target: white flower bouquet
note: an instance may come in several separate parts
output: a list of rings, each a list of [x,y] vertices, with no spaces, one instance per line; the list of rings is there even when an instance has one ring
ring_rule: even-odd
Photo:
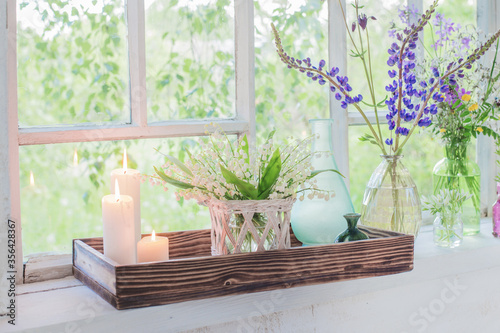
[[[297,193],[310,190],[308,196],[323,198],[327,200],[335,194],[327,191],[320,190],[313,178],[318,174],[325,171],[339,172],[335,170],[313,170],[311,163],[312,153],[309,148],[313,137],[302,140],[293,140],[288,144],[280,147],[275,145],[273,138],[275,131],[270,133],[265,143],[256,149],[250,149],[246,134],[234,142],[219,128],[209,135],[208,141],[200,141],[201,152],[196,156],[185,148],[189,158],[185,163],[170,155],[165,155],[168,161],[160,168],[155,167],[156,177],[156,183],[164,186],[172,185],[178,188],[176,195],[185,199],[193,198],[201,202],[214,198],[220,200],[262,200],[283,199],[295,197]]]
[[[324,154],[320,152],[311,152],[310,147],[313,137],[302,140],[291,140],[289,144],[278,146],[273,141],[274,131],[270,133],[265,143],[256,149],[251,149],[246,135],[237,140],[231,140],[219,127],[204,140],[200,142],[201,150],[199,154],[193,154],[186,149],[189,158],[184,163],[170,155],[166,155],[166,163],[160,168],[156,168],[155,183],[165,186],[172,185],[178,188],[177,198],[196,199],[199,203],[209,207],[215,236],[212,240],[212,249],[214,254],[221,254],[246,252],[285,248],[289,247],[289,229],[291,208],[297,194],[307,190],[309,198],[317,197],[328,200],[335,195],[332,191],[320,190],[314,177],[324,171],[339,172],[333,169],[325,170],[314,170],[311,164],[311,160],[314,154]]]

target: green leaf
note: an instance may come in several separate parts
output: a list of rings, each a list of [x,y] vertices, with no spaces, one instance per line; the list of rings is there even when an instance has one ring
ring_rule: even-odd
[[[245,159],[245,163],[250,164],[249,155],[249,147],[247,135],[245,134],[240,144],[240,146],[239,148],[243,150],[245,153],[247,157]]]
[[[268,164],[263,172],[263,173],[258,185],[258,190],[259,194],[258,199],[265,199],[269,195],[270,191],[276,182],[279,176],[281,170],[282,164],[279,148],[277,148],[274,152],[270,159]]]
[[[266,143],[268,143],[273,137],[276,131],[276,129],[273,129],[269,134],[267,138]]]
[[[245,181],[240,179],[233,173],[220,164],[220,168],[223,176],[228,183],[235,185],[241,194],[251,200],[256,200],[258,196],[258,192],[256,188],[251,184]]]
[[[194,186],[190,184],[180,181],[168,176],[161,170],[155,167],[154,166],[155,171],[161,179],[170,184],[181,189],[190,189],[194,188]]]
[[[369,141],[375,138],[372,135],[368,134],[367,135],[366,133],[362,135],[359,139],[359,141],[366,142],[364,141]]]
[[[344,178],[346,177],[337,170],[333,169],[325,169],[323,170],[317,170],[313,171],[309,177],[307,177],[307,179],[311,179],[318,175],[318,174],[329,171],[332,172],[334,172],[338,174]]]
[[[170,155],[165,155],[169,160],[177,166],[185,173],[190,176],[193,176],[192,172],[190,171],[188,167],[179,160],[176,158]]]

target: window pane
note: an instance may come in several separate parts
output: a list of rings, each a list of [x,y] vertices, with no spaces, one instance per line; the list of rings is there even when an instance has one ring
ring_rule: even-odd
[[[277,136],[282,138],[291,135],[299,138],[309,127],[308,120],[312,118],[327,118],[329,114],[329,92],[328,85],[320,86],[317,82],[313,82],[302,73],[289,68],[281,62],[275,48],[270,25],[272,21],[280,32],[283,45],[290,55],[302,59],[309,57],[315,62],[314,67],[322,59],[328,60],[328,33],[327,22],[328,18],[327,3],[319,0],[288,1],[280,0],[272,1],[260,0],[254,1],[255,9],[255,75],[257,131],[259,137],[264,136],[273,128],[277,128]]]
[[[469,24],[476,25],[477,21],[477,0],[440,0],[436,11],[444,15],[446,19],[451,19],[453,22],[458,23],[463,26]],[[434,1],[430,0],[424,0],[423,5],[424,11],[428,9]]]
[[[146,59],[148,106],[148,119],[152,121],[184,119],[226,118],[234,117],[235,92],[234,28],[234,10],[233,1],[227,0],[146,0]]]
[[[433,170],[435,164],[444,157],[443,146],[438,139],[432,138],[427,130],[414,133],[404,148],[403,153],[404,157],[402,161],[410,173],[417,186],[420,195],[428,196],[433,193],[432,183],[431,179]],[[350,185],[350,193],[356,211],[361,211],[361,206],[365,188],[372,173],[381,161],[379,149],[375,146],[366,142],[360,142],[359,139],[364,133],[369,133],[368,126],[349,126],[349,147]],[[474,138],[469,146],[468,153],[469,158],[475,160],[476,148],[476,141]],[[384,137],[388,137],[386,133],[383,132]]]
[[[24,126],[70,124],[91,122],[98,123],[114,121],[123,122],[130,122],[128,54],[123,0],[84,1],[78,0],[58,1],[54,0],[46,1],[19,1],[17,18],[18,22],[18,94],[19,124]]]
[[[113,169],[121,168],[123,148],[127,147],[129,167],[150,175],[154,172],[153,166],[160,166],[165,158],[152,148],[157,148],[162,152],[178,156],[181,145],[196,146],[195,140],[178,138],[166,140],[148,140],[121,142],[110,142],[75,144],[62,144],[39,146],[20,147],[21,177],[21,200],[23,231],[23,250],[25,255],[38,252],[55,251],[71,253],[72,238],[93,237],[102,237],[102,223],[101,198],[110,193],[110,173]],[[199,205],[193,200],[187,201],[181,206],[175,197],[173,188],[166,193],[161,186],[153,186],[146,182],[141,185],[141,207],[142,233],[150,233],[153,228],[158,232],[210,228],[210,220],[208,209]],[[74,166],[74,152],[76,148],[78,156],[78,164]],[[34,185],[30,185],[30,171],[34,172]],[[196,147],[190,147],[190,151],[196,152]]]

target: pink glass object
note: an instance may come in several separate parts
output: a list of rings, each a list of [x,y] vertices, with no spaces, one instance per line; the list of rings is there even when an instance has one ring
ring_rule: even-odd
[[[492,209],[493,229],[493,235],[498,238],[500,237],[500,182],[497,182],[497,196],[498,194],[497,200],[493,206]]]

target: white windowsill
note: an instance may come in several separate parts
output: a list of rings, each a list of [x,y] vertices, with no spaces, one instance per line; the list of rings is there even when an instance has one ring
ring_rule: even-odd
[[[7,324],[8,318],[0,318],[0,332],[11,332],[24,330],[40,332],[145,332],[194,330],[193,332],[236,332],[269,331],[274,332],[331,331],[332,326],[341,331],[366,331],[376,327],[375,332],[415,332],[424,327],[429,331],[445,330],[493,332],[500,323],[500,289],[498,282],[500,274],[500,240],[491,236],[491,218],[482,220],[481,234],[474,237],[467,237],[462,245],[455,249],[444,249],[436,247],[432,242],[432,231],[429,226],[424,228],[415,243],[415,264],[412,272],[380,277],[293,288],[284,290],[215,298],[161,306],[120,311],[116,310],[76,279],[68,278],[18,286],[16,326]],[[450,285],[461,286],[456,290],[450,290]],[[424,314],[426,309],[431,309],[430,313]]]

